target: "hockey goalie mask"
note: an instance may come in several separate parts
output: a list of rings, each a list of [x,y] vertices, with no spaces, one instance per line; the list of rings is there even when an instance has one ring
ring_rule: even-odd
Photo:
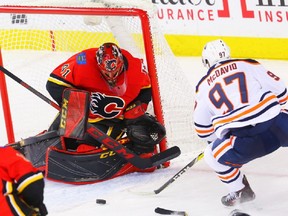
[[[120,49],[116,44],[112,43],[104,43],[104,44],[100,46],[96,53],[96,60],[102,75],[106,81],[107,81],[110,86],[115,86],[117,79],[117,78],[123,70],[124,68],[124,62],[122,53]]]
[[[202,53],[202,61],[203,65],[207,68],[209,68],[215,64],[222,61],[230,59],[230,50],[229,48],[222,40],[218,39],[219,40],[212,41],[207,43],[204,47]]]

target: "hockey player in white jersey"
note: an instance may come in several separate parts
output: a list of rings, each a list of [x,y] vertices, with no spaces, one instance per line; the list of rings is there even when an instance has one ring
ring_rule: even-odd
[[[215,40],[206,44],[202,53],[202,59],[204,66],[208,67],[208,72],[199,82],[196,88],[196,95],[194,115],[194,122],[196,131],[199,137],[205,140],[209,143],[204,152],[204,158],[208,165],[214,170],[221,181],[227,186],[229,193],[221,199],[222,203],[226,206],[232,206],[237,204],[255,199],[255,194],[249,185],[247,179],[239,169],[245,164],[255,159],[266,155],[274,151],[280,147],[288,146],[288,112],[283,107],[287,100],[287,90],[285,84],[277,75],[266,69],[257,61],[250,59],[230,59],[230,48],[221,40]]]

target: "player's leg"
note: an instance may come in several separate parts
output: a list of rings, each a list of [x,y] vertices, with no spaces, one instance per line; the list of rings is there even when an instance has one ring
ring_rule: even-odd
[[[224,165],[220,163],[219,162],[213,155],[212,149],[212,145],[208,145],[205,150],[204,154],[204,158],[206,162],[216,173],[216,174],[220,180],[227,188],[229,192],[228,195],[222,197],[221,201],[223,205],[230,206],[236,205],[238,203],[246,202],[254,199],[255,195],[250,186],[245,175],[242,174],[239,168],[240,167],[232,167],[228,165]]]
[[[284,110],[280,113],[281,114],[277,116],[275,121],[272,127],[271,128],[272,132],[276,135],[280,143],[280,146],[284,147],[288,147],[288,132],[287,134],[288,128],[288,110]]]
[[[231,130],[230,136],[214,141],[205,151],[205,159],[209,166],[214,169],[221,181],[228,187],[229,194],[221,199],[224,205],[233,205],[238,202],[246,202],[255,198],[255,194],[250,187],[246,177],[242,175],[239,169],[245,164],[255,159],[266,155],[274,151],[280,147],[283,136],[280,133],[276,134],[275,131],[278,126],[277,122],[282,122],[280,117],[277,117],[269,121],[252,126],[248,126],[243,128]]]

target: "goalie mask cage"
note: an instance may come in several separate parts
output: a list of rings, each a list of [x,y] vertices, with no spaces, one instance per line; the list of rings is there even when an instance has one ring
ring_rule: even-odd
[[[53,69],[75,53],[87,48],[96,47],[105,42],[111,41],[128,50],[135,56],[143,59],[147,66],[152,83],[152,108],[158,120],[164,124],[167,131],[167,138],[160,144],[160,151],[169,146],[178,145],[182,151],[194,150],[200,147],[196,144],[192,118],[193,106],[193,90],[186,78],[157,25],[154,16],[138,8],[120,7],[108,7],[104,4],[99,7],[65,6],[29,6],[0,6],[0,38],[3,66],[36,90],[50,98],[46,89],[46,82]],[[35,135],[48,128],[58,111],[9,78],[3,79],[3,73],[0,74],[4,115],[6,123],[8,142]],[[1,139],[3,143],[3,133],[5,129],[1,128]],[[8,118],[11,109],[12,121]],[[9,99],[5,95],[6,85]],[[1,127],[5,126],[2,120]]]

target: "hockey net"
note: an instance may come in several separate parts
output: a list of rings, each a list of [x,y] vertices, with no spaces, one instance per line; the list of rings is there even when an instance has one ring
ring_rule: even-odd
[[[194,132],[192,115],[193,109],[193,91],[192,87],[185,77],[177,60],[171,51],[156,21],[154,7],[146,1],[139,1],[137,7],[144,10],[137,9],[135,5],[126,3],[120,4],[111,3],[107,0],[100,3],[80,1],[62,1],[53,2],[39,1],[26,2],[21,5],[10,5],[0,6],[0,37],[3,62],[4,67],[44,95],[50,98],[45,87],[48,76],[54,68],[73,54],[87,48],[96,47],[105,42],[110,41],[117,43],[121,47],[130,51],[133,55],[144,59],[154,84],[152,84],[153,91],[153,105],[150,111],[155,113],[158,119],[164,122],[167,132],[167,138],[162,146],[168,146],[178,145],[182,151],[191,151],[198,150],[200,146]],[[9,78],[6,79],[14,132],[16,140],[35,135],[43,130],[47,129],[57,113],[55,109]],[[1,129],[1,139],[3,144],[3,136],[5,136],[4,129]],[[145,10],[149,11],[148,16]]]

